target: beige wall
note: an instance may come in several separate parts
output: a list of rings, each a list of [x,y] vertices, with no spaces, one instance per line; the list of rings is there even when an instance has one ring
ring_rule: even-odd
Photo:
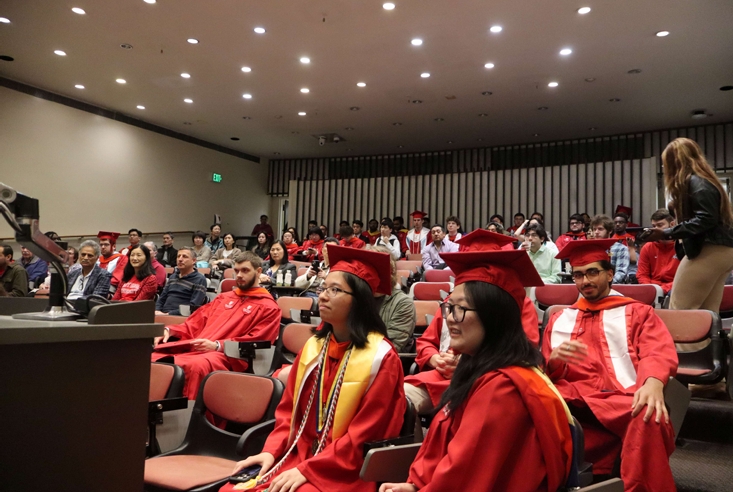
[[[0,181],[40,201],[41,231],[53,230],[62,235],[89,235],[101,229],[123,232],[134,226],[144,232],[203,229],[207,231],[216,212],[222,216],[223,230],[247,235],[262,213],[270,212],[271,199],[266,195],[267,177],[267,159],[258,164],[5,88],[0,87]],[[0,218],[0,238],[14,235],[5,221]],[[218,184],[211,182],[211,172],[221,173],[224,181]],[[181,237],[177,244],[188,244],[190,239]]]

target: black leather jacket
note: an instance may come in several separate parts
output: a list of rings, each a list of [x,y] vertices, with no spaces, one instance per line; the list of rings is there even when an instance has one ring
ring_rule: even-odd
[[[721,197],[717,188],[705,179],[692,175],[689,182],[688,205],[691,217],[675,226],[664,230],[667,239],[682,239],[682,245],[678,241],[675,246],[678,258],[682,259],[685,255],[690,259],[697,257],[700,253],[705,243],[733,247],[733,228],[727,226],[720,222],[719,214]]]

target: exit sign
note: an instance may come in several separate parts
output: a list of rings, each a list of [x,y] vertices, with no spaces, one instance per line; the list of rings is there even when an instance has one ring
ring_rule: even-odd
[[[216,183],[220,183],[222,180],[222,175],[217,173],[212,173],[212,181]]]

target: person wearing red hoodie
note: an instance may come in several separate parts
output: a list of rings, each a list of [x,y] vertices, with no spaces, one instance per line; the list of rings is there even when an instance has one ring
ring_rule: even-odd
[[[354,231],[352,226],[345,224],[340,227],[339,231],[339,235],[340,239],[339,244],[341,246],[353,248],[362,249],[365,247],[365,242],[360,239],[354,235]]]
[[[644,244],[639,255],[637,274],[637,279],[640,284],[654,284],[659,285],[666,295],[672,288],[674,278],[680,263],[675,253],[675,240],[659,240]],[[675,226],[675,221],[667,209],[658,209],[651,217],[652,228],[663,230]]]

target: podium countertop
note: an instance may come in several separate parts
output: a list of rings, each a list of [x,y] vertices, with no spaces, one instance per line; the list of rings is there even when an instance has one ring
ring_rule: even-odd
[[[153,338],[163,335],[164,325],[159,323],[124,324],[100,324],[90,325],[85,321],[42,321],[15,319],[10,316],[0,316],[0,345],[8,345],[71,342],[119,340]]]

